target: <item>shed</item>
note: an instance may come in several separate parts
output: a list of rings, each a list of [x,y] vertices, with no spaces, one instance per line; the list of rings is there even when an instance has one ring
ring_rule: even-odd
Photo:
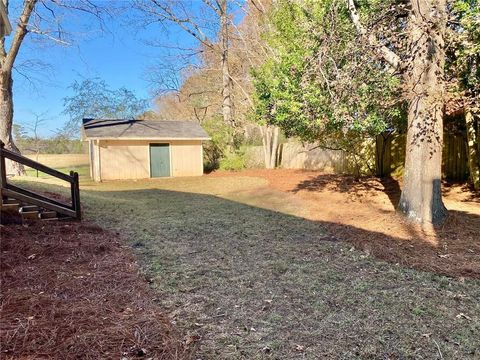
[[[84,119],[82,129],[82,139],[89,142],[90,175],[94,181],[125,179],[139,179],[163,177],[198,176],[203,175],[203,142],[210,139],[208,135],[198,123],[190,121],[167,121]]]

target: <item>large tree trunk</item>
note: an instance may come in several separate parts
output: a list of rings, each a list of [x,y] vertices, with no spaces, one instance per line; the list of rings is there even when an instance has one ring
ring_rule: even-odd
[[[0,71],[0,140],[5,144],[5,148],[19,153],[19,149],[15,145],[12,135],[13,111],[13,93],[12,89],[13,83],[12,75],[11,71]],[[6,168],[7,174],[21,175],[25,173],[23,165],[18,163],[7,160],[6,163]]]
[[[476,191],[480,190],[480,156],[478,142],[478,135],[476,129],[478,125],[475,123],[479,120],[474,117],[473,112],[468,108],[465,115],[467,134],[467,140],[468,146],[467,146],[469,169],[470,177]]]
[[[5,45],[5,37],[0,37],[0,140],[4,143],[6,148],[19,153],[18,149],[14,143],[12,135],[13,113],[13,85],[12,72],[13,66],[23,40],[27,32],[27,25],[34,8],[38,0],[25,0],[23,4],[23,10],[18,21],[17,27],[8,52],[6,52]],[[20,175],[25,173],[23,165],[9,161],[6,161],[6,168],[7,174],[11,174]],[[8,1],[3,0],[7,11],[8,13]]]
[[[229,32],[227,8],[227,4],[226,0],[220,0],[219,3],[220,7],[221,37],[221,56],[222,78],[222,97],[223,95],[222,110],[223,118],[225,123],[235,128],[234,110],[232,98],[232,81],[230,74],[228,59],[229,43]]]
[[[262,142],[264,154],[265,169],[273,169],[276,167],[277,163],[278,146],[279,128],[275,126],[264,125],[260,127],[262,138]]]
[[[445,0],[429,0],[415,1],[411,0],[412,9],[409,17],[408,30],[410,38],[410,49],[411,58],[407,68],[405,78],[409,104],[404,184],[399,205],[399,210],[412,220],[423,225],[432,224],[440,224],[448,214],[442,200],[441,187],[441,173],[443,138],[443,124],[444,68],[445,59],[444,44],[444,36],[446,24],[446,8]]]

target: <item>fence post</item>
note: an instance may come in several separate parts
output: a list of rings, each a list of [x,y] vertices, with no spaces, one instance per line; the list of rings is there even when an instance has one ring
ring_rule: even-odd
[[[74,176],[74,186],[75,200],[75,204],[76,218],[79,220],[81,220],[81,206],[80,199],[79,180],[79,176],[77,172],[75,172],[73,176]]]
[[[76,213],[76,217],[79,221],[81,218],[80,197],[79,192],[79,180],[78,173],[73,171],[70,171],[70,175],[73,181],[71,183],[71,190],[72,208]]]
[[[5,146],[5,145],[1,140],[0,143],[0,187],[2,188],[6,187],[7,182],[6,171],[5,159],[3,151]]]

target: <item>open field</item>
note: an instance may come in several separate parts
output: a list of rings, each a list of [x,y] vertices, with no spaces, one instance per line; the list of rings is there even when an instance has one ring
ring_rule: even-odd
[[[37,159],[37,155],[27,155],[26,157],[50,167],[59,168],[71,167],[88,166],[89,164],[89,159],[88,154],[39,154]]]
[[[35,161],[37,161],[45,165],[53,168],[64,173],[68,173],[72,171],[78,172],[80,176],[85,179],[89,177],[89,161],[88,154],[39,154],[37,159],[37,155],[27,155],[27,157]],[[25,167],[26,172],[28,177],[36,177],[44,179],[55,179],[49,175],[28,167]]]
[[[480,281],[473,276],[449,277],[410,268],[428,266],[394,259],[403,256],[396,238],[385,234],[388,227],[398,225],[385,223],[386,215],[379,219],[383,233],[371,225],[355,226],[351,218],[361,214],[356,208],[370,207],[374,217],[382,213],[383,200],[364,194],[357,200],[347,188],[342,191],[342,179],[330,178],[326,184],[319,179],[304,183],[298,180],[292,190],[280,171],[269,175],[257,173],[220,174],[198,178],[178,178],[130,182],[119,181],[96,184],[84,181],[82,189],[85,218],[117,233],[134,248],[143,269],[156,292],[161,306],[187,337],[200,340],[196,358],[211,359],[254,358],[395,359],[475,359],[480,357]],[[423,245],[421,255],[443,260],[451,267],[449,252],[459,252],[451,242],[452,250],[443,249],[443,239],[440,244]],[[473,239],[470,248],[464,249],[472,263],[462,263],[460,272],[475,275],[475,260],[478,255],[478,240]],[[375,254],[375,241],[381,238],[392,241],[392,257]],[[343,223],[335,209],[341,203],[339,198],[321,198],[327,188],[333,194],[344,194]],[[474,222],[478,205],[474,200],[463,199]],[[40,181],[28,184],[51,192],[55,187]],[[402,245],[413,254],[419,242],[413,241]],[[434,270],[442,262],[434,262],[430,269]],[[356,244],[352,234],[362,236]],[[381,249],[388,249],[384,242],[379,242]],[[427,239],[434,241],[436,237],[430,234]],[[424,246],[434,249],[429,254]]]

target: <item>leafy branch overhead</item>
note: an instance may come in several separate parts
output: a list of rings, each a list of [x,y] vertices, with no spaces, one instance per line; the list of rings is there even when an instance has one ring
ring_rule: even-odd
[[[358,44],[357,30],[350,20],[349,12],[343,1],[313,2],[307,6],[284,0],[271,17],[275,29],[266,34],[265,38],[276,51],[275,55],[268,59],[263,66],[254,72],[254,81],[256,92],[256,118],[282,127],[288,136],[298,136],[306,141],[315,142],[319,141],[329,146],[349,148],[354,137],[360,139],[366,136],[373,136],[384,131],[400,126],[403,120],[402,102],[398,100],[400,79],[386,69],[378,66],[376,49],[366,49]]]
[[[64,113],[69,116],[69,120],[65,125],[63,132],[67,134],[78,134],[79,129],[83,118],[91,118],[122,119],[135,118],[143,114],[148,109],[148,102],[144,99],[140,99],[131,91],[123,87],[118,89],[111,89],[104,80],[96,79],[87,79],[80,82],[75,82],[71,87],[74,94],[64,98]]]

